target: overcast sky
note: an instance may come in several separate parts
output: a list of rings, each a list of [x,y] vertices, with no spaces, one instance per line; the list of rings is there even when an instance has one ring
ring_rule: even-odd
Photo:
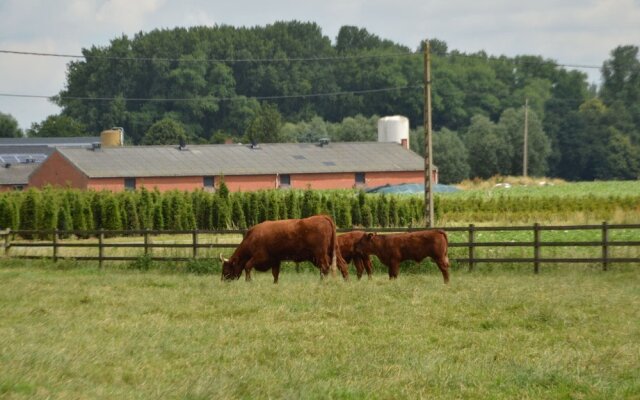
[[[366,28],[369,32],[415,49],[424,38],[437,38],[446,42],[449,48],[467,52],[485,51],[488,55],[539,55],[563,64],[600,66],[609,56],[612,49],[619,45],[640,45],[640,0],[540,0],[530,1],[506,0],[372,0],[231,0],[0,0],[0,50],[74,54],[81,54],[81,48],[108,45],[110,40],[123,34],[129,35],[158,28],[166,28],[221,24],[236,26],[263,26],[278,21],[294,20],[317,23],[333,42],[340,27],[350,25]],[[0,93],[39,95],[55,95],[65,86],[68,59],[6,54],[0,52]],[[58,114],[60,109],[44,99],[0,97],[0,112],[14,115],[23,130],[53,114]],[[599,70],[585,69],[593,83],[599,83]]]

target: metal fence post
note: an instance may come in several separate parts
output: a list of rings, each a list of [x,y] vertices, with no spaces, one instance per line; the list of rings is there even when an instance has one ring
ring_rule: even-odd
[[[103,245],[104,239],[104,230],[100,229],[99,235],[98,250],[99,268],[102,268],[103,266],[104,249]]]
[[[540,226],[538,222],[534,223],[534,273],[537,274],[539,273],[539,269],[540,249]]]
[[[608,269],[608,260],[609,256],[608,245],[609,237],[608,230],[608,226],[606,221],[605,220],[602,224],[602,249],[603,267],[603,271],[607,271]]]
[[[58,239],[58,230],[56,227],[53,232],[53,238],[52,242],[53,250],[53,262],[57,262],[58,254],[58,247],[57,243]]]
[[[472,271],[474,267],[474,261],[475,247],[474,243],[475,231],[475,225],[473,224],[469,224],[469,232],[468,230],[469,236],[468,234],[469,240],[468,246],[469,266],[469,271]]]

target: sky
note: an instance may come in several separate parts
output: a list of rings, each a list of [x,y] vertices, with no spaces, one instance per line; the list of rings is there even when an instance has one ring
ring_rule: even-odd
[[[445,41],[449,48],[468,53],[482,51],[494,56],[537,55],[563,64],[599,66],[610,57],[611,50],[620,45],[640,45],[640,0],[541,0],[531,1],[507,0],[269,0],[237,0],[231,1],[209,0],[0,0],[0,50],[81,55],[81,49],[93,46],[108,46],[111,40],[124,34],[130,37],[140,32],[201,25],[264,26],[279,21],[316,22],[324,34],[334,42],[340,27],[347,25],[363,28],[380,37],[416,49],[422,40],[436,38]],[[0,94],[42,95],[49,96],[57,94],[65,87],[68,58],[31,56],[0,53]],[[23,130],[62,110],[45,99],[0,96],[0,112],[12,115]],[[589,75],[589,81],[598,85],[600,77],[599,68],[580,69]]]

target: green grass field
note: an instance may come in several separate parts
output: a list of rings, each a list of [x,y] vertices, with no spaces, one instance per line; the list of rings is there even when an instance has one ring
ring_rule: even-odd
[[[529,268],[507,270],[478,267],[472,274],[461,268],[453,271],[451,284],[446,287],[433,267],[426,273],[405,273],[395,282],[378,272],[372,280],[342,282],[338,279],[320,280],[316,272],[283,271],[279,285],[272,285],[271,274],[254,274],[254,282],[221,283],[216,275],[196,275],[155,270],[144,273],[113,268],[98,269],[92,264],[29,262],[0,260],[0,398],[51,398],[222,399],[226,398],[459,399],[640,399],[640,270],[635,266],[619,266],[606,273],[595,267],[568,266],[542,269],[540,275],[532,275]]]

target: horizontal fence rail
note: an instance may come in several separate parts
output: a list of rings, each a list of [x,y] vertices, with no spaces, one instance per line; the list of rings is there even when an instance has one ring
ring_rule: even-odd
[[[610,224],[604,222],[597,225],[544,226],[537,223],[530,226],[506,226],[494,227],[469,225],[464,227],[433,228],[445,230],[450,235],[464,234],[466,241],[453,240],[450,236],[449,247],[453,250],[459,248],[467,249],[464,255],[458,254],[449,257],[455,262],[468,264],[470,271],[479,263],[529,263],[533,265],[534,272],[538,274],[541,263],[598,263],[606,271],[611,263],[640,263],[640,251],[633,251],[632,256],[618,257],[611,256],[611,248],[635,248],[640,245],[640,224]],[[187,261],[204,257],[201,250],[223,249],[231,249],[239,246],[239,241],[227,243],[201,241],[203,237],[219,239],[225,235],[243,236],[246,230],[183,230],[165,231],[156,230],[114,231],[104,230],[82,231],[71,231],[53,230],[47,231],[11,230],[7,229],[0,232],[0,241],[5,257],[32,259],[51,258],[54,262],[60,259],[89,260],[98,261],[101,268],[104,261],[134,261],[144,256],[154,261]],[[599,240],[541,241],[541,232],[564,231],[598,231]],[[599,256],[595,257],[542,256],[542,248],[565,248],[568,247],[600,248]],[[478,255],[476,249],[519,248],[532,250],[533,255],[529,257],[491,257]],[[491,241],[479,241],[479,235],[491,232],[523,232],[531,234],[531,240]],[[398,233],[425,230],[419,227],[408,228],[372,228],[360,229],[368,232],[387,233]],[[97,249],[97,255],[61,255],[60,250],[65,248],[88,249]],[[190,249],[188,255],[162,256],[153,254],[154,249]],[[159,235],[165,237],[169,235],[187,237],[186,243],[176,243],[152,242]],[[51,249],[45,254],[11,254],[13,248],[38,249]],[[135,255],[107,255],[104,250],[120,248],[139,250]],[[611,233],[619,230],[632,231],[632,240],[611,240]],[[78,242],[81,238],[96,238],[90,242]],[[338,229],[339,234],[359,229]],[[132,240],[125,242],[112,242],[114,238]]]

